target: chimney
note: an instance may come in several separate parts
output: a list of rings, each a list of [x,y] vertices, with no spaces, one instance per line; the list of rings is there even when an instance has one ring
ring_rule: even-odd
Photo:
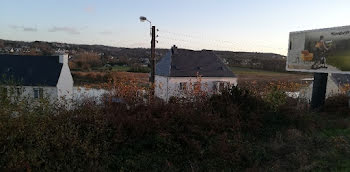
[[[59,55],[59,63],[66,64],[68,64],[68,54],[63,54]]]
[[[172,54],[176,54],[177,52],[177,47],[178,46],[174,45],[173,46],[171,49]]]

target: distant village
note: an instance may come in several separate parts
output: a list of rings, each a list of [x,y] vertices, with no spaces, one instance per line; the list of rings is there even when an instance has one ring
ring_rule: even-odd
[[[120,48],[104,46],[96,45],[75,45],[63,43],[49,42],[43,42],[39,41],[31,42],[14,41],[0,40],[0,54],[27,55],[55,55],[63,53],[69,54],[70,61],[72,66],[71,67],[73,70],[78,69],[90,70],[98,68],[115,66],[116,65],[120,66],[141,67],[148,68],[149,63],[150,63],[148,55],[150,52],[146,49],[135,49],[131,50],[127,48]]]
[[[55,55],[63,52],[69,54],[70,66],[72,70],[84,70],[82,71],[90,70],[112,70],[119,67],[126,67],[135,72],[141,72],[148,73],[150,63],[149,59],[150,53],[150,49],[142,48],[127,48],[115,47],[100,45],[84,45],[50,42],[37,41],[31,42],[0,40],[0,54],[29,55]],[[226,51],[215,51],[216,54],[222,59],[224,63],[230,67],[243,67],[255,69],[260,69],[272,71],[285,71],[285,56],[269,53],[234,52]],[[167,53],[169,49],[156,48],[156,59],[158,60]]]

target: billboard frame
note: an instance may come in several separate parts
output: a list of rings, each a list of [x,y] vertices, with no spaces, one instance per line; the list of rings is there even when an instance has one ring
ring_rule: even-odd
[[[299,31],[295,31],[289,32],[288,47],[287,57],[286,64],[286,71],[296,72],[313,73],[333,73],[346,74],[350,74],[350,70],[348,71],[335,71],[325,70],[307,69],[297,69],[289,68],[289,61],[288,59],[290,54],[291,40],[291,35],[294,34],[311,33],[323,31],[329,31],[337,29],[347,29],[349,30],[343,33],[348,34],[350,35],[350,25],[347,25],[345,26],[331,27],[327,28],[315,29],[303,30]],[[350,58],[349,59],[350,61]]]

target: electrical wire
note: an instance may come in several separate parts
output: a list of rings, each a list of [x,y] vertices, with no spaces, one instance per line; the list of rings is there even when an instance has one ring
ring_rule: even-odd
[[[268,49],[272,51],[283,52],[287,51],[287,48],[274,47],[266,45],[254,43],[252,42],[242,42],[240,43],[226,40],[216,39],[211,39],[206,36],[196,36],[188,34],[172,32],[167,30],[160,30],[158,35],[161,35],[157,38],[161,39],[165,39],[175,41],[179,41],[188,43],[192,43],[195,45],[198,43],[202,43],[203,45],[203,41],[207,42],[205,44],[209,45],[214,46],[220,49],[223,49],[223,47],[229,47],[229,50],[254,51],[252,48],[256,50],[262,49]]]

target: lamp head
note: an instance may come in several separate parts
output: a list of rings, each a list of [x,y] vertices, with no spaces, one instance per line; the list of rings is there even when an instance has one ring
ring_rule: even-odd
[[[143,16],[139,16],[141,17],[139,18],[141,22],[147,21],[147,18]]]

